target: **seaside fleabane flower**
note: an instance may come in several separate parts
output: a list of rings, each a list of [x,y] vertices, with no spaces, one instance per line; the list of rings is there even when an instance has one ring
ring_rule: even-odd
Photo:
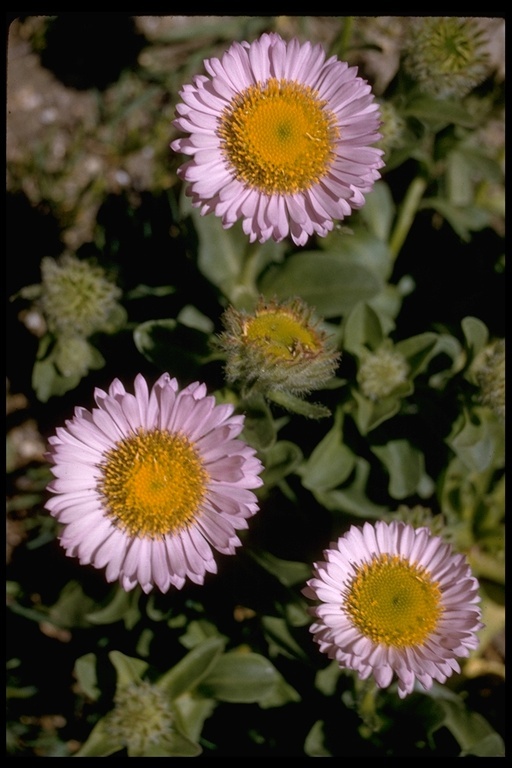
[[[457,658],[465,657],[478,646],[477,631],[482,627],[477,583],[463,554],[455,554],[450,546],[426,527],[417,528],[400,521],[378,522],[374,525],[353,526],[324,552],[325,560],[314,564],[313,578],[308,581],[302,594],[320,603],[308,610],[317,618],[310,629],[322,652],[339,664],[340,668],[354,670],[363,681],[373,675],[378,688],[388,687],[396,675],[399,698],[412,693],[416,679],[428,691],[435,680],[441,683],[460,669]]]
[[[217,573],[213,550],[230,556],[241,543],[235,530],[248,528],[247,520],[258,511],[257,497],[250,489],[260,487],[262,466],[254,450],[239,437],[244,425],[244,415],[235,415],[231,404],[217,404],[215,398],[207,395],[205,384],[194,382],[180,391],[177,381],[165,372],[150,389],[142,374],[136,375],[133,395],[116,378],[107,391],[95,389],[96,406],[90,411],[77,407],[72,417],[49,438],[49,458],[54,479],[47,487],[54,494],[46,503],[46,508],[64,526],[59,539],[68,556],[77,556],[81,563],[105,569],[107,582],[118,580],[127,592],[139,584],[147,594],[155,587],[165,593],[171,585],[181,590],[187,578],[201,585],[207,572]]]
[[[202,215],[214,212],[228,229],[239,219],[251,242],[280,241],[289,235],[295,244],[303,246],[311,235],[325,236],[334,227],[334,220],[341,220],[364,204],[366,193],[370,192],[382,166],[382,150],[370,146],[379,140],[380,111],[369,84],[357,74],[357,69],[333,56],[329,58],[320,44],[302,43],[295,38],[287,42],[275,33],[266,33],[253,42],[234,42],[221,58],[206,59],[203,64],[209,76],[199,75],[179,92],[182,100],[177,106],[174,127],[190,135],[171,142],[171,149],[193,157],[178,169],[178,176],[189,184],[186,191]]]

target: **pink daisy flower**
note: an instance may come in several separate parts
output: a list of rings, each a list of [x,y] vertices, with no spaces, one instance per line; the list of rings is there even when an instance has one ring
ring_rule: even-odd
[[[340,668],[355,670],[363,681],[372,675],[380,689],[389,686],[395,674],[398,680],[398,693],[401,699],[412,693],[416,679],[427,691],[435,680],[443,684],[453,672],[460,672],[457,657],[467,657],[478,645],[476,633],[482,626],[477,583],[463,555],[454,554],[450,546],[425,527],[417,528],[402,522],[378,522],[374,525],[353,526],[324,552],[325,560],[314,565],[314,574],[303,591],[304,596],[320,602],[309,611],[317,618],[310,629],[322,652],[339,663]]]
[[[378,169],[383,166],[382,150],[370,146],[379,140],[380,112],[369,85],[357,75],[357,69],[333,57],[327,58],[322,45],[302,44],[296,39],[287,42],[275,33],[266,33],[253,42],[233,43],[220,59],[206,59],[203,64],[209,76],[199,75],[179,92],[182,100],[176,107],[175,127],[189,135],[171,142],[172,149],[192,157],[177,172],[189,185],[187,193],[203,215],[213,212],[222,219],[223,227],[228,228],[241,218],[244,231],[252,241],[281,240],[290,235],[295,244],[303,246],[311,235],[325,236],[333,227],[333,220],[341,220],[363,204],[374,183],[380,176]]]
[[[260,487],[262,466],[253,449],[239,438],[244,422],[243,415],[233,415],[233,405],[217,404],[213,396],[207,396],[206,385],[196,382],[179,391],[178,382],[165,373],[150,390],[142,374],[135,377],[134,394],[127,392],[119,380],[114,380],[107,392],[96,388],[94,409],[76,408],[73,417],[49,439],[49,458],[55,478],[47,487],[54,495],[46,502],[46,508],[64,526],[59,540],[69,556],[78,557],[81,563],[105,569],[107,582],[118,580],[127,592],[139,584],[147,594],[155,587],[166,593],[171,585],[181,590],[187,577],[197,584],[203,584],[206,572],[217,573],[213,550],[230,556],[241,543],[235,530],[247,528],[247,520],[258,511],[257,497],[250,489]]]

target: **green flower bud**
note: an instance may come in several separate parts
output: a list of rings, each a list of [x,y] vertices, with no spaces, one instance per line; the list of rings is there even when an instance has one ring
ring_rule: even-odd
[[[411,525],[415,528],[428,527],[434,535],[441,536],[446,540],[450,540],[449,530],[447,529],[446,522],[442,514],[438,514],[434,515],[431,509],[418,504],[411,507],[401,503],[392,517]]]
[[[267,302],[261,297],[253,314],[228,307],[222,318],[225,330],[218,338],[219,347],[226,353],[226,376],[229,383],[240,382],[245,391],[254,390],[264,394],[269,391],[282,391],[295,395],[303,395],[324,386],[334,375],[341,356],[323,330],[318,327],[319,320],[313,320],[313,311],[302,300],[297,298],[281,303],[274,301]]]
[[[475,360],[472,367],[475,381],[480,388],[480,399],[483,404],[490,407],[500,419],[505,420],[505,339],[499,339],[485,346]]]
[[[61,374],[65,377],[84,377],[90,369],[98,367],[98,352],[83,336],[59,336],[55,345],[54,358],[55,363]]]
[[[425,93],[442,98],[454,97],[462,98],[483,81],[489,73],[490,62],[486,36],[476,19],[459,17],[422,17],[411,20],[410,37],[405,49],[404,66],[406,71],[420,86]]]
[[[97,332],[112,332],[118,328],[113,326],[112,318],[116,317],[116,324],[121,316],[119,312],[120,306],[117,302],[121,295],[121,290],[107,278],[106,273],[101,267],[66,253],[59,261],[49,257],[43,258],[41,263],[42,283],[39,303],[46,319],[49,330],[56,335],[63,335],[88,337]]]
[[[357,378],[362,393],[369,399],[373,401],[379,401],[391,395],[398,386],[406,382],[409,372],[409,366],[404,356],[389,346],[385,345],[373,352],[363,351],[361,358]]]
[[[113,742],[121,744],[128,749],[130,756],[143,756],[147,754],[150,746],[172,733],[174,719],[169,702],[163,691],[156,686],[144,681],[119,688],[115,697],[115,709],[108,715],[109,721],[109,729]]]
[[[379,130],[382,136],[376,146],[382,149],[386,153],[393,149],[401,146],[404,139],[406,124],[404,118],[400,115],[392,102],[389,101],[379,100],[380,105],[381,117],[382,122]]]

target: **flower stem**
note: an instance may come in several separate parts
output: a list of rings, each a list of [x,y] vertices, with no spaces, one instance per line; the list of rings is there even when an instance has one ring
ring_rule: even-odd
[[[395,261],[403,245],[411,227],[420,202],[427,185],[427,180],[421,176],[417,176],[410,185],[400,208],[397,220],[389,242],[389,248],[393,261]]]
[[[335,55],[341,60],[344,60],[346,52],[349,47],[349,42],[351,37],[353,26],[354,16],[348,16],[343,19],[341,31],[337,36],[332,44],[330,54]]]
[[[241,311],[243,309],[248,311],[252,310],[256,301],[258,296],[257,283],[257,277],[261,268],[260,258],[261,254],[261,247],[259,243],[248,245],[245,254],[243,262],[238,279],[231,291],[229,298],[232,305]]]

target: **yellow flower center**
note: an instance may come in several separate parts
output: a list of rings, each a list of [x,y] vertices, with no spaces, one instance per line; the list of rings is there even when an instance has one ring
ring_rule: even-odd
[[[223,151],[238,179],[266,194],[293,194],[307,189],[316,184],[325,173],[333,157],[335,144],[339,134],[335,113],[326,108],[327,102],[320,100],[318,94],[311,87],[295,82],[271,78],[264,84],[257,83],[236,96],[223,114],[218,132]]]
[[[208,475],[193,445],[182,434],[174,434],[156,429],[149,432],[141,431],[122,440],[111,451],[107,452],[102,463],[103,475],[98,489],[104,500],[106,512],[130,535],[156,537],[176,532],[186,527],[193,521],[205,493]]]
[[[314,330],[298,320],[294,312],[284,309],[271,309],[259,311],[256,315],[245,320],[243,332],[246,341],[260,347],[268,356],[285,361],[294,361],[298,356],[302,358],[309,357],[313,358],[321,352],[322,348],[321,340]]]
[[[442,613],[441,594],[438,583],[433,581],[425,569],[395,555],[385,554],[374,558],[371,562],[361,564],[347,591],[345,607],[353,623],[363,635],[375,643],[400,648],[421,645],[435,628]]]

